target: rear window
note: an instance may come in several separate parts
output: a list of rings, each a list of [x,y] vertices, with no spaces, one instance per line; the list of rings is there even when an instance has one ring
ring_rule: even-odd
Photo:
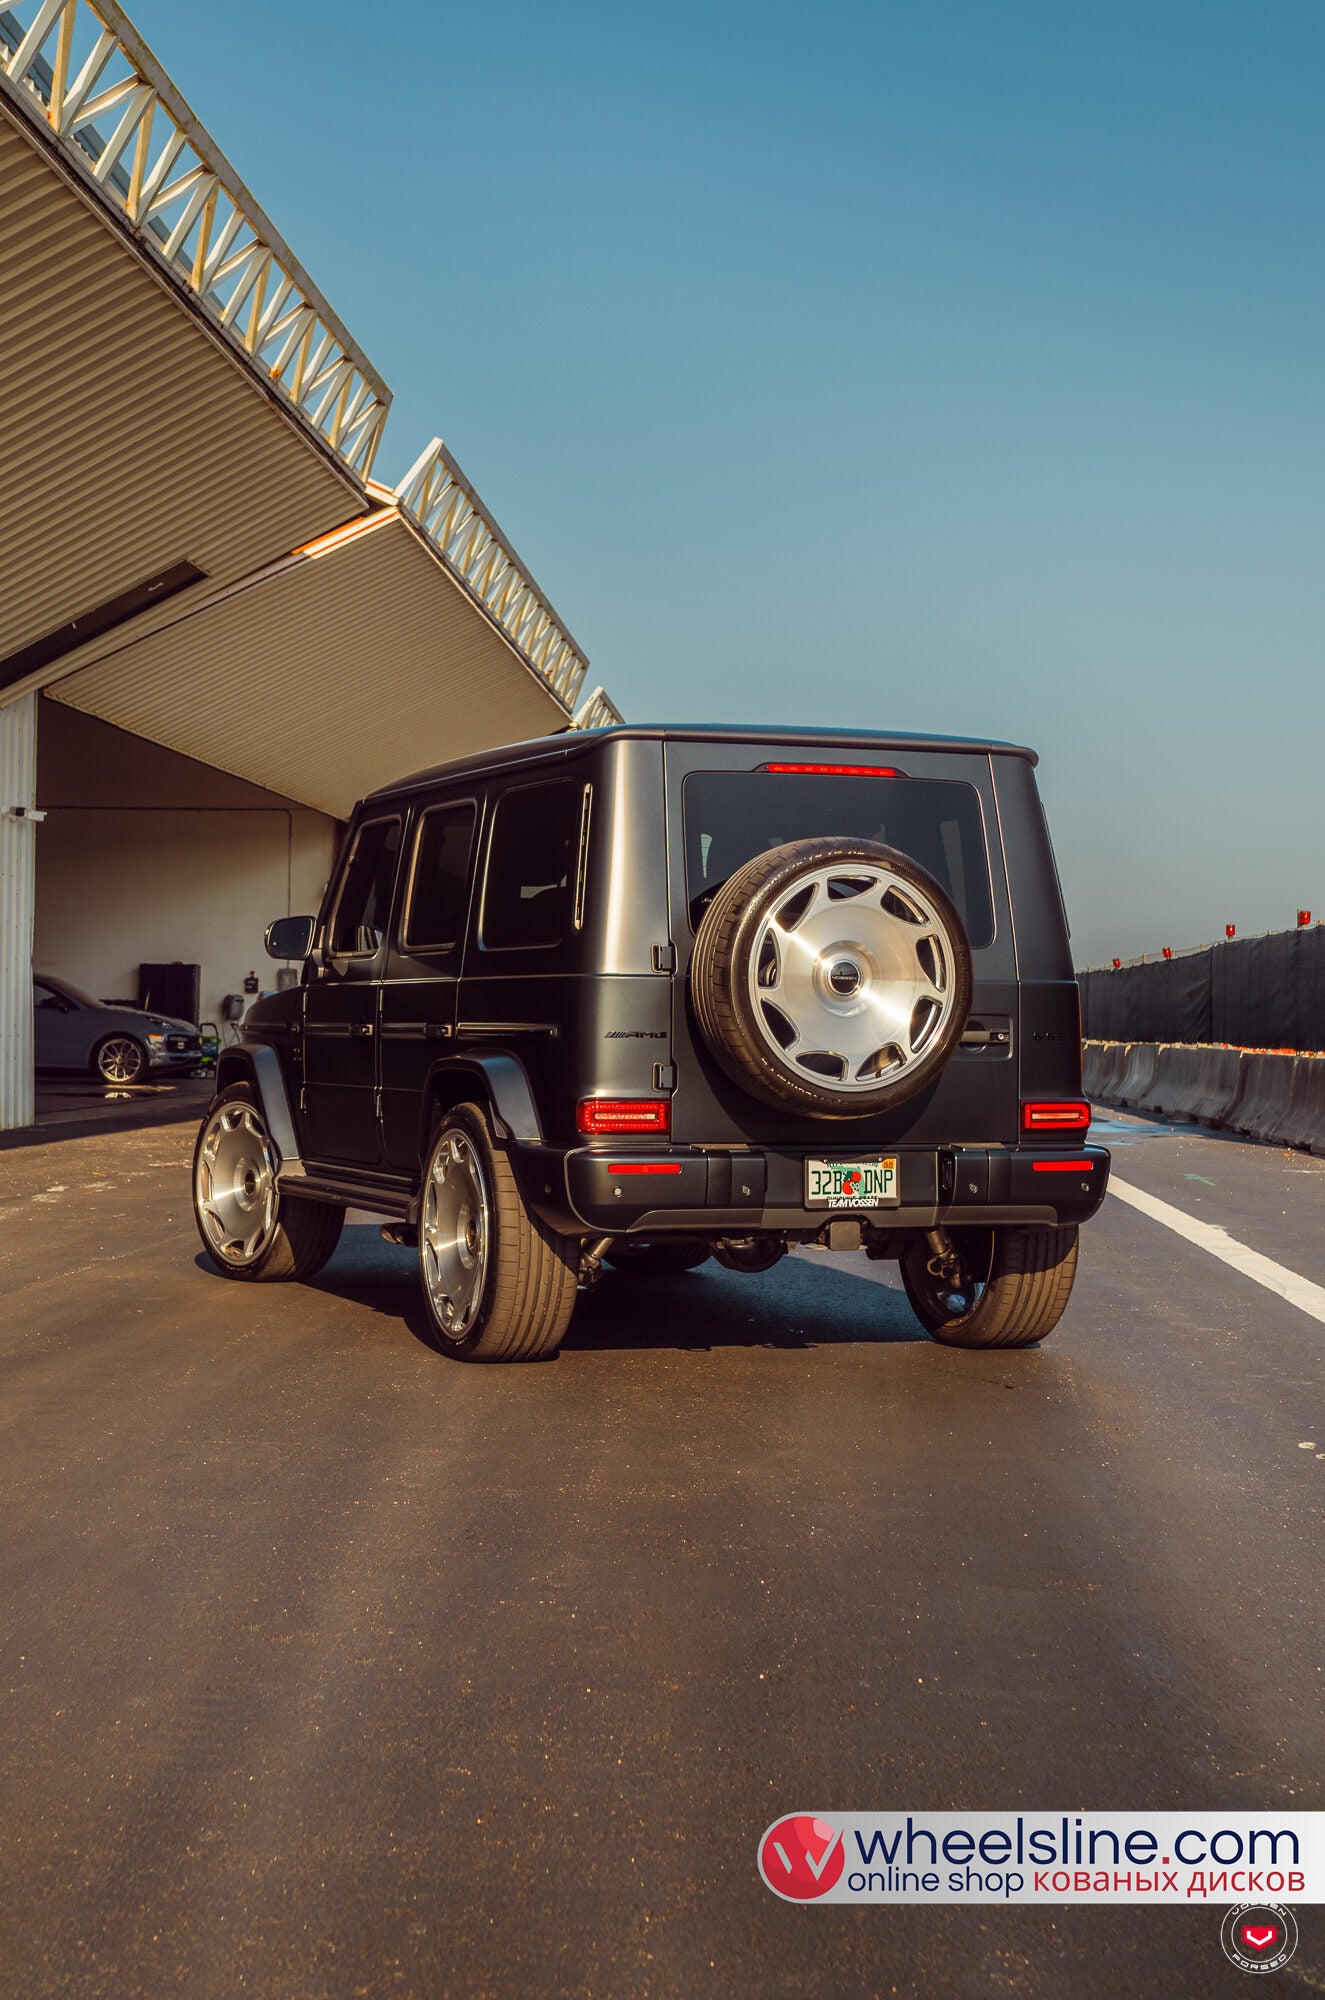
[[[480,941],[485,950],[555,945],[571,929],[572,875],[578,838],[581,797],[579,786],[567,780],[507,790],[497,804],[488,860]]]
[[[687,889],[692,929],[697,929],[710,900],[729,876],[758,854],[794,840],[834,835],[892,845],[918,862],[946,890],[962,918],[972,947],[992,943],[994,928],[981,803],[974,787],[959,781],[746,772],[707,772],[688,775],[683,791]]]

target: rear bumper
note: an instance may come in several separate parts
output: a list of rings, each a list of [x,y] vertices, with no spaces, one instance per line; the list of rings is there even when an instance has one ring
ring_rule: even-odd
[[[563,1156],[567,1210],[578,1224],[597,1233],[658,1232],[717,1234],[762,1230],[816,1234],[830,1221],[847,1217],[884,1230],[1004,1224],[1063,1226],[1085,1222],[1098,1211],[1107,1189],[1110,1155],[1099,1146],[976,1147],[897,1149],[899,1204],[857,1209],[807,1207],[804,1201],[805,1151],[736,1153],[649,1147],[638,1142],[604,1149],[579,1148]]]

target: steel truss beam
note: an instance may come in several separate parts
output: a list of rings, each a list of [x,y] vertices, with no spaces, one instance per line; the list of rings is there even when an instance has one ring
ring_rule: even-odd
[[[114,0],[11,0],[0,8],[0,92],[54,139],[83,181],[126,221],[135,237],[342,461],[366,480],[392,398],[385,386]]]
[[[593,729],[623,723],[624,717],[602,687],[598,685],[581,704],[573,716],[571,727],[576,730]]]
[[[433,440],[395,491],[399,507],[418,525],[446,566],[481,605],[570,713],[589,663],[440,439]]]

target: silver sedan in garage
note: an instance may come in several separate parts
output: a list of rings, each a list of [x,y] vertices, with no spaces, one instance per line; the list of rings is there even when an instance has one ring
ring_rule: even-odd
[[[153,1068],[186,1073],[198,1067],[203,1049],[197,1025],[137,1009],[104,1004],[65,980],[44,973],[34,978],[35,1067],[39,1070],[85,1070],[108,1084],[129,1085],[146,1081]]]

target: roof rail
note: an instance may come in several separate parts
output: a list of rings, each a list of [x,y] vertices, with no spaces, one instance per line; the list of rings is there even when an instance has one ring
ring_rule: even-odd
[[[482,606],[532,668],[571,712],[589,663],[440,438],[432,440],[397,488],[395,497],[466,591]]]
[[[389,391],[114,0],[12,0],[0,8],[0,92],[53,140],[63,156],[242,354],[353,473],[367,479],[390,403]]]

